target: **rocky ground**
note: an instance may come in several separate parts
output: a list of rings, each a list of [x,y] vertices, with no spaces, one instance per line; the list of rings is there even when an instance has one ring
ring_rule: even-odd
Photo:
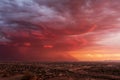
[[[33,63],[29,63],[16,62],[12,63],[0,63],[0,80],[120,80],[120,63],[116,62],[112,63],[114,62],[81,62],[61,63],[37,63],[39,62]]]

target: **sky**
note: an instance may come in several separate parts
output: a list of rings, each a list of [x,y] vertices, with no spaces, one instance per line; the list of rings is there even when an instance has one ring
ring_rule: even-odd
[[[0,0],[0,61],[97,61],[116,60],[120,60],[120,7],[119,2],[120,4],[120,0]]]

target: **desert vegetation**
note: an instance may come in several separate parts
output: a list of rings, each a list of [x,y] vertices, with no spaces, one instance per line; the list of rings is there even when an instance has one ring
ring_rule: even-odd
[[[74,62],[70,63],[66,62],[56,63],[38,63],[40,62],[32,63],[33,62],[29,63],[17,62],[13,62],[11,63],[0,63],[0,80],[120,80],[120,65],[119,63],[107,62]]]

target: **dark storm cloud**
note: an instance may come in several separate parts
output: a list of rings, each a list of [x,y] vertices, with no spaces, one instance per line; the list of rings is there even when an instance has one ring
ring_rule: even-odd
[[[74,15],[78,14],[79,13],[75,11],[78,10],[79,12],[79,7],[81,6],[81,2],[83,3],[83,1],[74,1],[71,2],[70,0],[62,1],[54,0],[50,1],[46,0],[45,1],[41,0],[40,1],[36,0],[11,0],[13,1],[7,0],[1,0],[0,11],[1,11],[0,16],[0,21],[1,37],[2,35],[1,40],[2,42],[3,38],[5,42],[14,43],[23,43],[29,41],[27,42],[32,42],[34,43],[38,39],[40,44],[45,43],[47,44],[47,41],[54,40],[53,38],[61,38],[61,35],[68,35],[81,33],[86,32],[93,26],[89,24],[84,24],[82,25],[76,22],[77,20],[77,19]],[[73,7],[74,5],[76,10],[72,9],[72,5]],[[81,24],[84,21],[80,21]],[[79,27],[80,26],[82,27]],[[35,33],[37,34],[34,34]]]
[[[85,46],[89,43],[89,39],[87,40],[81,36],[80,35],[94,31],[98,31],[103,30],[110,28],[110,26],[114,26],[117,27],[116,24],[120,20],[119,15],[119,0],[113,1],[115,0],[104,1],[106,0],[1,0],[0,3],[0,45],[3,46],[15,46],[19,48],[20,47],[33,47],[33,51],[35,47],[39,48],[39,49],[35,51],[39,51],[39,50],[43,53],[47,50],[51,52],[52,51],[56,50],[60,51],[64,51],[71,50]],[[15,53],[20,53],[18,49]],[[78,35],[79,37],[71,37],[75,35],[76,36]],[[4,53],[4,50],[0,52]],[[111,21],[113,23],[110,25]],[[30,53],[28,48],[28,53]],[[8,48],[9,47],[5,48],[8,49]],[[11,53],[13,53],[12,50]]]

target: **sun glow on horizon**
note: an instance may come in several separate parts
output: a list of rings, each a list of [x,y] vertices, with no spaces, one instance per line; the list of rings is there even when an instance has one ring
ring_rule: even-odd
[[[107,50],[86,50],[80,51],[82,50],[78,51],[80,50],[76,51],[72,51],[68,53],[79,61],[100,61],[113,60],[120,60],[120,51],[119,50],[117,51],[111,50],[107,49],[109,50],[105,49]]]

